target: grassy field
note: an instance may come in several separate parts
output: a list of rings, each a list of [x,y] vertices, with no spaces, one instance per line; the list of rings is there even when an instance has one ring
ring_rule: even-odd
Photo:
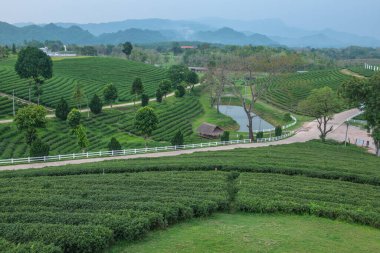
[[[150,230],[165,228],[170,225],[195,217],[202,217],[228,209],[226,178],[229,170],[240,171],[240,175],[236,182],[239,189],[235,206],[237,210],[249,213],[274,213],[311,215],[360,224],[369,226],[339,225],[338,235],[341,227],[343,235],[350,229],[353,234],[368,238],[359,246],[367,245],[369,250],[379,246],[372,243],[378,230],[369,230],[370,227],[380,228],[380,204],[379,159],[356,147],[345,147],[334,144],[323,144],[319,142],[311,142],[280,147],[270,147],[255,149],[244,149],[224,152],[204,153],[169,158],[133,160],[76,165],[44,169],[0,172],[0,242],[11,246],[18,244],[25,248],[32,242],[37,242],[42,247],[58,247],[66,252],[99,252],[106,249],[116,241],[124,241],[123,245],[129,245],[128,242],[141,238]],[[284,245],[290,250],[312,244],[308,237],[302,237],[305,243]],[[310,218],[323,227],[329,221]],[[319,241],[327,238],[323,235],[315,234]],[[343,244],[332,244],[337,250],[342,248]],[[280,222],[280,216],[270,223]],[[301,222],[307,222],[307,218],[299,218]],[[305,229],[315,225],[305,224]],[[303,234],[288,232],[295,236]],[[301,225],[293,227],[300,229]]]
[[[135,243],[125,243],[117,245],[109,250],[110,253],[124,253],[128,252],[141,253],[162,253],[176,252],[180,253],[201,252],[242,252],[316,252],[366,252],[371,253],[380,251],[380,241],[376,239],[380,237],[380,230],[341,222],[308,216],[269,215],[233,214],[219,214],[206,218],[201,218],[178,224],[166,230],[162,230],[150,233],[142,240]]]
[[[342,83],[350,78],[349,76],[343,74],[338,70],[322,70],[320,71],[314,71],[306,73],[297,73],[282,75],[275,78],[272,85],[270,85],[269,90],[264,99],[268,102],[277,107],[289,111],[296,112],[298,103],[309,95],[312,90],[326,86],[328,86],[336,90]],[[258,83],[266,83],[266,78],[258,79]]]
[[[104,110],[104,112],[98,115],[91,115],[89,119],[86,112],[82,114],[82,123],[86,128],[90,143],[89,150],[94,151],[107,150],[107,145],[112,137],[116,137],[121,143],[123,148],[134,148],[145,147],[145,142],[134,127],[134,121],[135,111],[139,108],[129,107],[110,110]],[[161,146],[170,145],[170,141],[178,130],[182,130],[186,143],[200,142],[201,140],[194,133],[192,127],[192,120],[202,114],[203,110],[197,96],[187,95],[182,98],[169,98],[161,103],[150,103],[157,113],[159,120],[158,129],[153,132],[152,139],[148,141],[148,146]],[[57,119],[49,119],[46,129],[40,129],[39,134],[43,141],[47,142],[50,146],[51,150],[50,154],[66,154],[81,152],[67,122],[63,122]],[[18,131],[14,123],[0,125],[0,158],[25,157],[29,155],[27,146],[25,143],[23,132]]]
[[[149,96],[153,97],[161,80],[166,79],[166,70],[149,65],[117,58],[97,57],[83,57],[81,58],[71,58],[55,60],[53,64],[53,78],[47,81],[43,86],[43,94],[40,100],[43,104],[54,108],[61,97],[64,97],[72,105],[74,105],[73,96],[74,87],[79,83],[83,88],[85,94],[91,98],[93,94],[102,95],[102,91],[105,85],[111,83],[117,86],[119,94],[119,102],[130,101],[134,98],[130,94],[131,86],[133,81],[137,76],[142,79],[146,92]],[[25,99],[29,99],[29,81],[20,79],[14,70],[16,60],[15,56],[0,62],[0,91],[11,94],[14,88],[16,96]],[[83,106],[87,102],[83,100]],[[32,101],[36,101],[35,97]]]

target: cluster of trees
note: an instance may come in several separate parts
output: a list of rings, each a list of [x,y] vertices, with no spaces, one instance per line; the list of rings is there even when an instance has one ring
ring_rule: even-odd
[[[377,156],[380,156],[380,74],[378,74],[369,79],[361,79],[355,78],[343,84],[340,93],[350,104],[356,106],[361,107],[364,111],[364,117],[367,121],[367,128],[371,135],[374,141],[376,148],[376,152]]]

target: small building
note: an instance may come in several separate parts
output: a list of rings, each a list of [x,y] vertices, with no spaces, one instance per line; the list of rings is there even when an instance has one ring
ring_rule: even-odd
[[[202,67],[189,67],[189,70],[195,72],[207,72],[208,70],[208,68]]]
[[[185,45],[180,47],[182,48],[180,49],[196,49],[196,47],[195,46],[191,46]]]
[[[203,123],[197,130],[198,133],[201,137],[206,138],[211,138],[209,139],[215,138],[219,138],[224,132],[224,130],[217,126],[212,124],[207,123]]]

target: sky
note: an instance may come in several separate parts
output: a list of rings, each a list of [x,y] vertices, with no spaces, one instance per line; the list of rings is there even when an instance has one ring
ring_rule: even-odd
[[[340,31],[349,32],[361,35],[367,35],[380,38],[380,0],[104,0],[0,0],[1,4],[0,13],[0,20],[10,23],[28,22],[39,23],[64,22],[87,23],[94,23],[114,21],[129,19],[160,18],[180,20],[195,20],[200,18],[215,17],[244,20],[271,19],[279,19],[291,26],[311,30],[319,30],[330,28]]]

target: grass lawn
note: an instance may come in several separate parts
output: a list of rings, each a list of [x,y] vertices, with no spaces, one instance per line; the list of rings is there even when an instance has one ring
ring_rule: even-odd
[[[195,252],[380,252],[380,230],[363,226],[309,216],[267,215],[240,214],[217,214],[205,219],[195,219],[174,226],[166,230],[161,230],[150,233],[146,238],[135,243],[121,243],[113,247],[109,252],[116,253],[123,252],[148,253],[161,252],[176,252],[180,253]]]
[[[208,95],[205,91],[197,89],[199,90],[196,91],[200,96],[200,102],[204,111],[204,113],[193,121],[193,126],[194,132],[201,125],[205,122],[217,125],[225,130],[232,131],[238,130],[240,128],[239,127],[238,123],[231,118],[221,113],[217,113],[215,108],[210,107],[210,99]]]

